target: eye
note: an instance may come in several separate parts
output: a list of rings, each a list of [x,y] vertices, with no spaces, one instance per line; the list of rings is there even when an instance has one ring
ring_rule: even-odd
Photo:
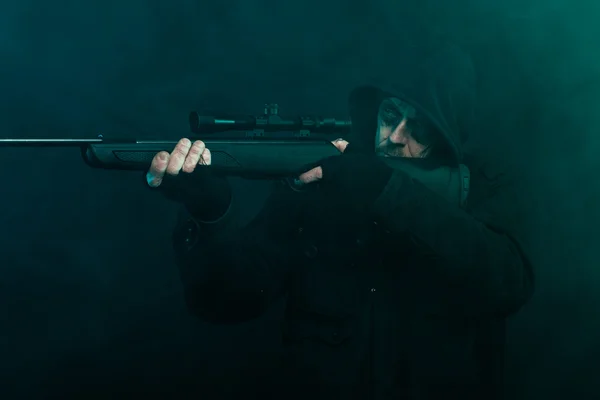
[[[380,115],[380,120],[382,125],[388,127],[394,127],[398,125],[402,122],[403,116],[395,110],[390,108],[386,108],[381,110]]]

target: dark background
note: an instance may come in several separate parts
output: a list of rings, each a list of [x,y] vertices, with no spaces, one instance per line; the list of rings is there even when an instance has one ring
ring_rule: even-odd
[[[597,94],[600,88],[598,26],[600,3],[589,1],[476,1],[302,0],[277,1],[223,0],[214,1],[156,0],[52,1],[4,1],[0,7],[0,103],[3,136],[79,137],[99,134],[153,136],[176,139],[187,134],[187,112],[200,108],[257,113],[265,102],[279,102],[283,114],[312,113],[345,116],[346,95],[355,84],[397,73],[393,65],[404,56],[402,49],[438,35],[453,39],[472,53],[479,77],[479,135],[472,140],[514,163],[533,181],[524,196],[530,202],[529,246],[537,271],[537,295],[510,323],[508,370],[512,399],[600,398],[599,335],[600,275],[597,262],[600,185],[596,180],[599,118]],[[259,321],[235,327],[211,326],[186,315],[169,241],[176,208],[148,192],[137,174],[92,170],[83,165],[76,150],[0,149],[1,236],[3,245],[0,255],[0,399],[105,398],[117,392],[164,394],[194,391],[203,398],[221,398],[213,393],[238,396],[267,374],[277,351],[279,306]],[[256,183],[237,182],[252,210],[259,206],[261,197],[248,194]]]

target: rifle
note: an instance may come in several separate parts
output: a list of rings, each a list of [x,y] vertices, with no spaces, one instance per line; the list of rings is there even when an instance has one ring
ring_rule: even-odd
[[[317,165],[320,160],[341,154],[331,141],[350,133],[351,121],[313,116],[303,116],[292,118],[281,118],[277,104],[266,104],[262,115],[230,116],[211,116],[190,112],[189,121],[192,140],[202,140],[211,151],[211,169],[224,175],[258,179],[278,179],[297,175],[311,165]],[[56,138],[49,139],[35,138],[20,139],[10,138],[0,139],[0,147],[79,147],[85,163],[93,168],[134,171],[144,171],[148,169],[155,154],[161,151],[171,152],[179,140],[147,140],[116,138],[108,138],[101,135],[94,138],[82,139]],[[403,170],[436,192],[456,203],[464,204],[468,191],[468,170],[461,168],[441,168],[426,170],[406,160],[384,159],[391,167]]]
[[[202,115],[192,111],[189,116],[191,135],[190,140],[202,140],[211,151],[212,159],[211,168],[228,175],[245,176],[268,179],[291,175],[298,172],[302,167],[340,153],[330,141],[350,132],[351,121],[339,121],[335,119],[310,116],[284,119],[278,115],[278,106],[274,104],[266,104],[263,115],[253,116],[223,116],[219,117]],[[40,138],[17,139],[9,138],[0,139],[0,147],[79,147],[85,163],[94,168],[124,170],[147,170],[155,154],[161,151],[171,152],[180,138],[176,140],[142,140],[135,138],[111,138],[100,135],[94,138],[75,139],[61,138],[44,139]]]

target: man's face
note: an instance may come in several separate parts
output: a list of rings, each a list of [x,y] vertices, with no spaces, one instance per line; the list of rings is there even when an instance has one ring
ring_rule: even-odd
[[[418,120],[416,110],[410,105],[396,98],[390,98],[383,101],[379,108],[378,121],[378,126],[375,145],[376,153],[383,156],[388,157],[422,158],[426,156],[428,151],[429,146],[420,142],[417,138],[423,137],[422,130],[424,129]]]

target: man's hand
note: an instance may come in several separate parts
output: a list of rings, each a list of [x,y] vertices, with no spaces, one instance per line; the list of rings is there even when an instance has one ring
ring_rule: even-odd
[[[376,199],[381,193],[391,177],[393,170],[387,165],[374,153],[369,154],[353,150],[346,153],[349,142],[339,139],[332,142],[343,154],[322,160],[321,165],[302,174],[297,178],[304,184],[319,182],[323,189],[338,196],[342,201],[347,202],[358,212],[366,210]]]
[[[191,215],[198,221],[217,221],[228,211],[231,201],[231,190],[228,181],[220,177],[213,176],[209,168],[203,168],[211,164],[211,152],[202,141],[198,140],[193,143],[187,138],[183,138],[177,144],[171,153],[163,151],[156,154],[146,175],[147,184],[153,189],[160,188],[157,190],[168,199],[183,204]]]
[[[318,181],[323,178],[323,171],[321,166],[318,166],[300,175],[298,178],[302,183],[306,184]],[[342,139],[337,139],[331,142],[340,152],[344,152],[349,143]]]
[[[183,138],[177,144],[171,153],[164,151],[157,153],[154,157],[146,176],[147,182],[149,186],[155,188],[160,186],[165,175],[177,176],[182,171],[186,173],[192,173],[198,164],[203,165],[211,165],[211,154],[209,150],[202,141],[198,140],[193,143],[187,138]]]

